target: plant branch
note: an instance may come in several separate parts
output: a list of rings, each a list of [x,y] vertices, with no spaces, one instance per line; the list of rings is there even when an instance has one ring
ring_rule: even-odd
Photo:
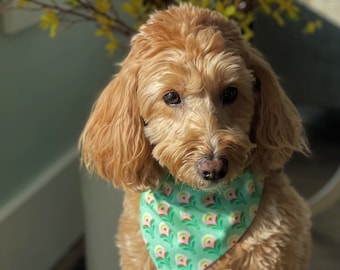
[[[82,19],[86,21],[92,21],[98,23],[94,15],[104,16],[103,17],[115,23],[109,28],[115,31],[126,36],[130,36],[136,32],[132,27],[122,21],[119,17],[115,16],[110,16],[110,14],[102,12],[97,9],[89,2],[85,2],[81,0],[77,0],[77,3],[79,3],[83,9],[88,11],[92,13],[91,15],[77,11],[77,7],[73,8],[66,8],[59,5],[54,1],[52,3],[48,3],[42,2],[38,0],[29,0],[30,3],[34,4],[39,7],[39,8],[29,7],[23,7],[26,9],[31,10],[35,10],[40,9],[38,8],[46,9],[50,9],[55,10],[63,14],[71,15]]]

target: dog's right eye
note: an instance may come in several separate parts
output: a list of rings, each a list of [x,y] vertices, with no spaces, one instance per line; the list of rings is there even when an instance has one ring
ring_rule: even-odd
[[[179,104],[181,103],[181,99],[179,94],[177,92],[173,91],[172,91],[170,92],[169,92],[163,96],[163,99],[166,104],[170,106],[174,106]]]
[[[224,105],[229,105],[233,103],[236,99],[238,94],[238,89],[236,87],[230,86],[225,89],[222,95],[222,101]]]

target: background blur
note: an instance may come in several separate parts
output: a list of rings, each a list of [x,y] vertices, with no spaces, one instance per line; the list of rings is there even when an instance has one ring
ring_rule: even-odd
[[[278,27],[265,17],[261,15],[255,23],[255,46],[261,50],[267,58],[280,78],[283,87],[297,106],[302,116],[312,152],[311,158],[306,158],[299,155],[293,157],[286,170],[293,183],[305,198],[309,198],[323,186],[336,170],[340,163],[340,75],[338,68],[340,61],[340,7],[340,1],[330,1],[306,0],[307,8],[303,8],[303,15],[310,19],[322,18],[323,26],[321,30],[310,36],[302,35],[296,24],[290,22],[283,28]],[[313,218],[313,253],[310,266],[310,270],[334,270],[340,268],[340,259],[339,255],[340,245],[340,201],[319,215]],[[340,197],[340,190],[338,186],[338,197]]]
[[[119,269],[117,254],[114,244],[114,235],[121,207],[122,194],[103,181],[80,173],[77,140],[95,99],[117,70],[116,63],[122,60],[127,50],[122,46],[110,59],[104,49],[105,41],[93,36],[95,29],[91,24],[78,24],[64,30],[54,39],[50,39],[47,34],[35,26],[13,35],[6,34],[2,31],[4,24],[0,14],[0,169],[0,269],[11,270],[42,270],[51,269],[58,270],[85,269],[85,259],[87,259],[87,269],[94,270]],[[310,19],[323,18],[323,29],[310,36],[303,35],[296,23],[290,23],[284,28],[278,27],[271,18],[260,16],[255,23],[255,36],[254,45],[261,50],[281,79],[282,85],[299,109],[304,120],[313,153],[310,159],[299,156],[294,157],[286,169],[299,191],[307,198],[321,188],[335,171],[340,162],[340,75],[339,71],[340,57],[340,20],[327,18],[329,13],[340,14],[340,1],[321,1],[323,6],[332,5],[327,11],[305,8],[303,14]],[[340,204],[338,203],[313,219],[314,250],[311,269],[334,270],[340,268]],[[316,1],[305,0],[310,4]]]

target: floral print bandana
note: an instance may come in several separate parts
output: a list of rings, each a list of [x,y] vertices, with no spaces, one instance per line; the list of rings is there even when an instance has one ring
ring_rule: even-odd
[[[150,255],[158,269],[188,269],[203,270],[216,261],[238,241],[250,226],[255,216],[262,197],[263,183],[252,172],[247,170],[239,177],[227,185],[216,191],[195,190],[189,186],[180,182],[175,184],[174,177],[169,174],[157,190],[143,192],[140,201],[140,224],[143,237]]]

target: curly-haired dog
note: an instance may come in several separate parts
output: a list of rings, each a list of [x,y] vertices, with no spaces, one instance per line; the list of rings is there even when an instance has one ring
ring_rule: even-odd
[[[131,51],[123,62],[120,71],[101,94],[95,105],[80,139],[83,161],[88,169],[111,181],[114,185],[126,191],[118,236],[122,269],[290,269],[306,269],[310,252],[310,224],[308,207],[291,185],[282,170],[294,151],[308,153],[301,121],[297,111],[280,86],[270,66],[254,48],[242,38],[236,26],[211,10],[184,5],[156,12],[132,39]]]

